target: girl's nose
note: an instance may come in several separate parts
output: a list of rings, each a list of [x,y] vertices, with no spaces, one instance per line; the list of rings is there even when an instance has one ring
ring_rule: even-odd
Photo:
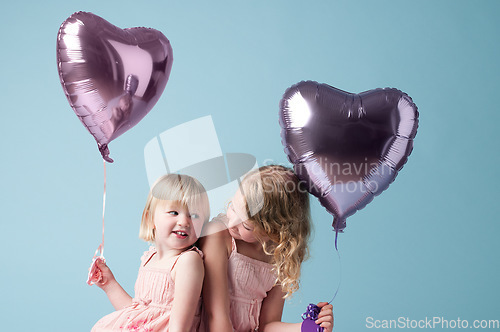
[[[191,221],[191,219],[189,215],[185,214],[180,214],[177,219],[177,223],[179,226],[190,227]]]

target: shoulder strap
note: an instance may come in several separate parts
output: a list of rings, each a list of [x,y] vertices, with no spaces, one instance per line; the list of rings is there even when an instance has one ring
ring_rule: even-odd
[[[231,238],[232,246],[231,248],[233,252],[237,252],[237,247],[235,239],[232,237]]]
[[[175,259],[175,260],[172,265],[170,269],[170,273],[172,271],[176,264],[179,258],[185,253],[190,251],[194,251],[197,252],[203,259],[203,254],[196,246],[192,246],[179,254]]]
[[[142,266],[144,266],[151,260],[152,256],[156,253],[156,249],[154,246],[150,246],[149,250],[144,252],[143,257],[142,255],[141,260]]]

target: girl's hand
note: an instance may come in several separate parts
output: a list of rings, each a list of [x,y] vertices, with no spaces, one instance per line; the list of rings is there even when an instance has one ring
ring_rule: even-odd
[[[318,319],[314,322],[324,328],[324,332],[332,332],[334,324],[333,310],[333,306],[332,305],[327,303],[328,302],[321,302],[316,305],[322,309],[318,315]]]
[[[96,269],[100,271],[101,277],[98,281],[94,282],[97,286],[105,291],[106,286],[116,281],[114,275],[106,264],[102,259],[97,259],[96,262]]]

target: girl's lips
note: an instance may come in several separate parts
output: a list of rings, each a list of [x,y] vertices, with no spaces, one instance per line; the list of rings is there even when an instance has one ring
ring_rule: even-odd
[[[186,232],[182,231],[173,231],[172,233],[178,237],[178,238],[183,239],[187,238],[188,236],[188,235]]]

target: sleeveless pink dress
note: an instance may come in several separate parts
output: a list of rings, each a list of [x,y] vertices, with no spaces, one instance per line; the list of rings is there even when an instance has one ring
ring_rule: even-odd
[[[135,284],[135,297],[131,305],[120,310],[114,312],[100,319],[91,330],[92,332],[109,331],[123,331],[146,332],[167,331],[169,326],[170,316],[175,288],[174,282],[171,276],[171,272],[180,256],[186,252],[191,250],[195,250],[202,256],[201,251],[194,247],[183,252],[177,257],[169,270],[151,268],[146,265],[156,252],[155,247],[150,247],[150,249],[143,254],[137,280]],[[200,322],[201,300],[196,309],[195,318],[192,327],[186,329],[186,331],[197,331]]]
[[[232,251],[229,258],[228,265],[228,274],[230,309],[230,316],[234,331],[242,332],[257,331],[259,324],[260,312],[263,300],[276,283],[277,276],[272,270],[274,265],[257,260],[238,253],[234,237],[232,240]]]

